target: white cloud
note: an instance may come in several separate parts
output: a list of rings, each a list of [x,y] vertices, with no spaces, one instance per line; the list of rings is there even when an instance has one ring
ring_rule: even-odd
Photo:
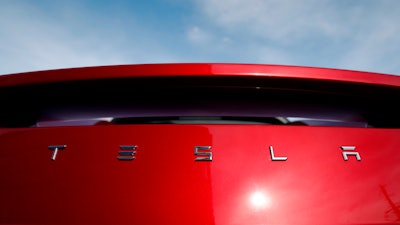
[[[400,75],[400,64],[397,62],[400,54],[400,28],[398,25],[398,21],[400,21],[400,8],[396,9],[391,9],[392,5],[388,4],[384,4],[372,11],[368,23],[368,29],[364,32],[359,32],[352,42],[352,46],[345,53],[339,62],[339,66],[345,68],[358,68],[369,71],[376,72],[392,73],[396,75]]]
[[[257,55],[257,63],[263,63],[268,62],[268,64],[279,64],[290,65],[294,65],[295,63],[290,55],[278,48],[271,47],[265,46],[267,47],[261,47],[255,50],[254,51],[255,55]]]
[[[205,43],[211,40],[211,36],[205,31],[197,26],[192,26],[194,27],[189,28],[187,32],[187,37],[190,42],[197,43]]]
[[[336,35],[341,32],[345,31],[336,20],[342,20],[342,15],[346,14],[346,10],[337,15],[329,1],[319,0],[294,1],[290,0],[228,0],[224,1],[214,0],[198,0],[196,3],[210,20],[227,30],[235,33],[242,32],[252,32],[248,35],[253,35],[280,41],[306,36],[313,32],[318,32],[324,35]]]
[[[319,0],[193,0],[195,7],[187,11],[192,14],[176,16],[179,21],[175,22],[170,19],[167,23],[152,18],[139,17],[134,14],[147,15],[136,8],[125,8],[122,1],[117,1],[112,9],[102,4],[101,13],[93,4],[97,1],[39,1],[33,5],[31,1],[22,0],[18,1],[3,1],[0,10],[0,74],[37,70],[85,66],[115,64],[198,61],[217,62],[232,62],[285,64],[341,68],[400,74],[400,66],[397,61],[400,50],[400,29],[398,25],[400,18],[400,1],[396,0],[379,1],[371,0],[356,1],[340,0],[335,1]],[[168,0],[178,4],[181,0]],[[189,5],[186,1],[182,1],[182,5]],[[157,9],[157,0],[153,7]]]
[[[101,56],[93,53],[95,50],[92,41],[92,46],[87,46],[86,39],[73,34],[74,30],[69,30],[59,24],[51,17],[45,15],[33,6],[25,4],[12,4],[3,6],[0,12],[1,15],[0,26],[1,33],[0,42],[3,43],[1,48],[3,53],[0,60],[5,64],[1,66],[2,73],[49,69],[77,66],[82,66],[98,64]],[[102,60],[105,61],[114,61],[115,59]],[[101,49],[97,49],[102,55]]]
[[[168,62],[177,58],[174,52],[168,51],[156,41],[148,37],[158,37],[148,32],[137,32],[141,29],[140,25],[135,24],[134,17],[128,22],[112,17],[102,17],[93,12],[86,9],[82,6],[70,1],[64,5],[52,5],[56,11],[50,12],[45,10],[43,6],[33,5],[16,1],[11,1],[7,4],[3,4],[0,10],[0,47],[1,53],[0,58],[0,74],[16,73],[20,72],[53,69],[102,65],[162,62]]]
[[[232,36],[242,41],[244,46],[252,48],[256,59],[265,59],[265,63],[290,63],[301,65],[342,68],[349,69],[400,74],[400,66],[397,61],[400,50],[400,29],[398,25],[400,18],[400,1],[395,0],[381,1],[368,0],[358,1],[337,0],[339,1],[317,0],[228,0],[224,1],[216,0],[194,0],[200,12],[220,35]],[[244,52],[242,48],[236,50]]]

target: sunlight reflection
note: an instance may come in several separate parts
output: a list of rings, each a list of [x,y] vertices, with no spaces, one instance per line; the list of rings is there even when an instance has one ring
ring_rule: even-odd
[[[268,195],[264,192],[258,191],[252,192],[249,199],[252,206],[256,209],[262,209],[269,208],[271,205],[271,199],[269,195]]]

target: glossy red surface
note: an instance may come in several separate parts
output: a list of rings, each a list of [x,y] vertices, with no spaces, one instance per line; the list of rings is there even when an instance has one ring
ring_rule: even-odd
[[[399,130],[349,128],[244,125],[114,125],[108,126],[13,129],[1,131],[0,140],[1,201],[0,222],[5,224],[221,224],[347,224],[394,223],[400,219],[399,208],[391,206],[390,201],[400,202],[400,153]],[[213,162],[195,162],[194,146],[212,146]],[[121,161],[117,160],[120,145],[137,145],[136,159],[132,161]],[[342,145],[355,146],[361,161],[352,156],[345,162],[341,149]],[[55,161],[51,161],[52,151],[48,149],[48,145],[67,145],[66,150],[60,150]],[[288,161],[271,161],[269,146],[273,146],[275,156],[286,156]]]
[[[393,75],[334,69],[308,67],[292,66],[249,64],[234,64],[212,63],[172,63],[170,64],[149,64],[127,65],[105,66],[60,69],[54,70],[32,72],[4,75],[0,76],[0,87],[29,84],[38,84],[52,82],[59,82],[83,80],[89,80],[119,78],[133,77],[188,76],[206,76],[210,75],[227,77],[232,76],[283,78],[293,79],[294,78],[313,80],[341,81],[392,86],[400,86],[400,80],[398,76]]]
[[[3,108],[0,133],[0,224],[183,224],[231,225],[292,224],[307,225],[336,224],[400,224],[400,129],[398,120],[390,125],[391,118],[400,111],[380,112],[384,109],[392,109],[399,94],[400,80],[399,76],[330,69],[287,66],[236,64],[188,64],[129,65],[79,68],[33,72],[0,76],[1,98],[0,104]],[[315,110],[311,115],[318,114],[320,107],[327,107],[329,112],[340,113],[347,119],[354,108],[374,119],[378,118],[377,127],[311,126],[256,124],[111,124],[80,126],[60,126],[71,118],[68,106],[81,110],[79,116],[84,116],[94,108],[97,115],[108,115],[101,106],[128,106],[133,113],[138,105],[146,109],[162,110],[173,102],[175,111],[182,109],[201,114],[203,109],[234,110],[243,114],[249,109],[257,111],[255,115],[263,115],[264,110],[281,104],[262,105],[266,97],[280,102],[279,94],[286,94],[287,88],[295,98],[297,91],[307,91],[307,96],[326,96],[326,101],[309,101],[317,104],[303,110]],[[170,84],[178,79],[168,80],[168,89],[157,89],[164,85],[140,89],[140,85],[155,81],[160,77],[207,77],[198,87],[186,79],[186,88],[169,95],[158,94],[152,95],[154,107],[147,107],[147,101],[138,101],[131,107],[132,99],[147,98],[140,95],[142,90],[149,94],[156,90],[171,91],[179,87]],[[136,158],[131,161],[117,160],[122,146],[136,146]],[[213,157],[212,161],[196,161],[195,146],[208,146]],[[197,87],[190,95],[203,94],[207,98],[199,99],[187,108],[181,106],[189,87]],[[262,78],[262,85],[257,86],[258,79],[239,79],[224,86],[225,79],[213,80],[210,76],[229,78],[241,76]],[[241,97],[242,91],[249,91],[246,96],[257,97],[257,101],[246,104],[247,99],[242,99],[238,107],[230,96]],[[131,93],[130,85],[140,77],[154,78],[135,86],[138,90],[133,96],[121,97]],[[232,101],[225,105],[217,101],[210,105],[202,104],[207,100],[213,100],[213,93],[226,94],[218,99]],[[111,91],[117,93],[109,96],[102,79],[114,80]],[[52,161],[54,151],[48,148],[56,145],[65,146]],[[56,127],[33,127],[54,120]],[[60,119],[49,117],[41,121],[41,115],[51,112]],[[75,91],[80,87],[95,87],[98,92],[87,90]],[[91,82],[77,84],[72,81],[96,81],[97,86],[90,86]],[[372,105],[366,95],[378,96]],[[47,98],[50,93],[59,93],[58,99]],[[289,113],[297,108],[282,104]],[[307,83],[299,81],[321,81],[307,87]],[[163,96],[181,99],[164,101]],[[246,88],[238,88],[242,81],[246,82]],[[85,108],[92,99],[97,103]],[[27,122],[17,123],[24,115]],[[53,90],[51,84],[59,84]],[[217,93],[211,91],[223,87]],[[359,104],[351,100],[363,100]],[[331,104],[342,107],[337,110]],[[7,117],[15,120],[7,123]],[[284,157],[288,160],[272,160]]]

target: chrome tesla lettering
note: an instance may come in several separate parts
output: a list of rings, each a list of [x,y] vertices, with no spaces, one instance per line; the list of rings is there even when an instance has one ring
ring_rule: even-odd
[[[63,150],[68,146],[64,145],[51,145],[53,146],[48,146],[49,149],[54,151],[53,152],[51,159],[54,161],[55,161],[58,151],[59,150]]]
[[[212,152],[210,151],[211,147],[212,146],[195,146],[194,149],[194,154],[200,157],[196,157],[195,160],[196,161],[212,161]]]
[[[137,145],[120,145],[120,151],[118,151],[117,159],[123,161],[130,161],[136,159],[136,153]],[[213,161],[213,154],[211,150],[212,146],[194,146],[194,155],[197,156],[194,161]],[[354,156],[357,161],[361,161],[361,157],[359,152],[355,151],[357,146],[345,146],[340,146],[341,151],[342,149],[342,154],[344,161],[349,161],[349,156]],[[47,148],[53,151],[51,159],[55,161],[59,150],[65,150],[67,147],[67,145],[51,145]],[[276,156],[272,145],[268,147],[271,161],[285,161],[289,158],[286,156]]]
[[[359,153],[354,151],[356,149],[356,147],[354,146],[342,146],[340,147],[342,151],[342,155],[345,161],[348,161],[349,160],[348,156],[355,156],[357,160],[357,161],[361,161],[361,158]],[[353,151],[355,152],[351,152],[349,151]]]
[[[287,157],[276,157],[274,154],[273,146],[269,146],[270,156],[272,161],[285,161],[289,158]]]
[[[137,146],[133,145],[121,145],[120,148],[120,152],[119,150],[118,155],[117,159],[119,160],[126,161],[134,160],[135,158],[136,150]]]

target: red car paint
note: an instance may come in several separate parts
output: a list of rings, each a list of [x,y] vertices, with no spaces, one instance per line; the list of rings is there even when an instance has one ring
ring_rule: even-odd
[[[267,95],[282,100],[274,93],[289,90],[293,94],[307,92],[306,97],[325,98],[329,104],[339,104],[341,110],[329,109],[333,114],[353,111],[341,111],[353,105],[348,102],[342,106],[341,102],[356,95],[355,99],[371,103],[374,107],[361,106],[373,111],[374,116],[379,113],[393,117],[399,112],[395,107],[400,91],[400,76],[330,69],[263,65],[219,64],[150,64],[80,68],[13,74],[0,76],[3,111],[16,107],[0,115],[18,118],[30,113],[45,114],[34,118],[43,120],[44,127],[39,126],[40,121],[30,126],[5,121],[0,129],[0,224],[207,224],[226,225],[259,224],[400,224],[400,130],[398,118],[392,118],[394,125],[389,124],[390,118],[376,126],[321,125],[317,126],[294,123],[278,124],[224,122],[215,124],[211,122],[159,123],[115,123],[103,121],[89,125],[62,123],[87,114],[87,108],[73,101],[85,103],[98,93],[102,98],[92,100],[102,106],[103,101],[120,103],[109,103],[111,107],[126,105],[125,99],[106,99],[120,90],[124,96],[134,93],[129,98],[139,107],[147,107],[140,115],[149,110],[167,110],[162,116],[180,115],[182,102],[193,108],[181,113],[186,116],[204,116],[203,108],[211,107],[206,113],[251,117],[258,108],[265,109],[261,104]],[[123,161],[117,159],[124,146],[134,146],[134,159]],[[212,161],[195,161],[197,157],[209,157],[195,154],[195,146],[207,146],[210,150],[198,150],[202,153],[212,153]],[[195,97],[206,95],[208,91],[212,92],[205,100],[234,101],[218,108],[217,101],[210,105]],[[139,78],[152,78],[142,84],[156,85],[149,90],[134,85]],[[245,94],[238,104],[228,96],[222,96],[226,89],[232,90],[235,98]],[[61,86],[51,90],[52,85],[68,85],[81,81],[82,90]],[[55,103],[49,98],[31,105],[32,99],[55,94]],[[258,90],[272,90],[253,103],[248,97],[258,97]],[[146,105],[146,95],[155,90],[162,90],[148,100],[153,104]],[[313,117],[324,109],[305,106],[305,110],[314,110]],[[100,80],[105,82],[93,89],[84,89]],[[74,110],[84,108],[84,113],[78,114],[68,110],[71,105]],[[95,115],[110,116],[102,107]],[[55,149],[48,146],[63,146],[52,160]],[[182,84],[172,85],[182,79],[189,79]],[[140,90],[124,90],[131,85]],[[111,93],[98,87],[110,87]],[[178,101],[163,96],[183,98]],[[185,92],[192,98],[185,101]],[[327,106],[318,100],[318,107]],[[56,110],[46,105],[57,106]],[[172,105],[174,110],[165,109]],[[280,105],[275,102],[271,107]],[[177,94],[168,94],[177,90]],[[182,85],[188,88],[179,89]]]

